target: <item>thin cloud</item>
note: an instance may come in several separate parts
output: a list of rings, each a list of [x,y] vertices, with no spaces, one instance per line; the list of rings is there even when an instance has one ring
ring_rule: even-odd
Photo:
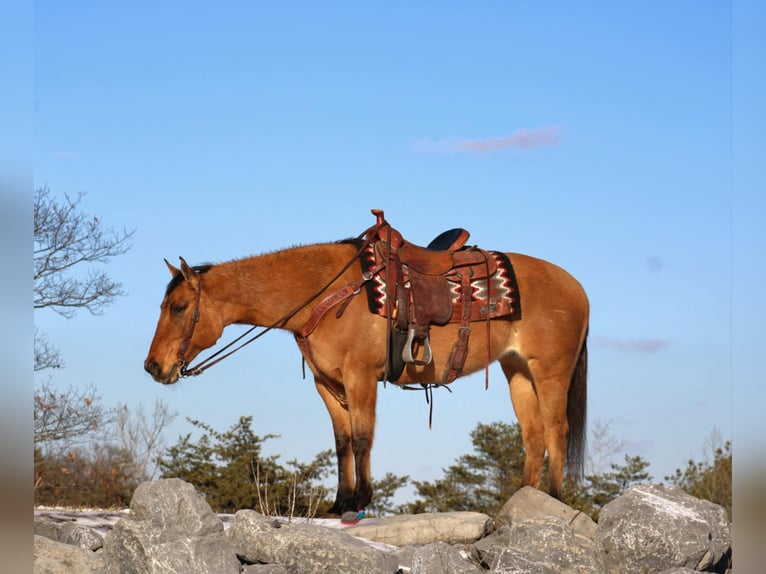
[[[668,342],[658,339],[635,339],[627,340],[614,338],[600,337],[594,337],[593,341],[596,346],[606,348],[612,348],[628,352],[650,353],[654,353],[664,349],[668,346]]]
[[[435,140],[428,138],[422,139],[413,146],[416,151],[426,153],[486,153],[499,150],[510,149],[522,149],[526,150],[557,145],[561,142],[560,131],[558,127],[544,127],[531,129],[520,129],[507,136],[484,138],[450,138]]]
[[[560,142],[559,130],[555,127],[544,127],[546,128],[528,129],[519,129],[509,136],[479,139],[467,139],[462,141],[457,144],[456,151],[463,151],[480,153],[484,153],[492,151],[512,148],[531,149],[558,145]]]

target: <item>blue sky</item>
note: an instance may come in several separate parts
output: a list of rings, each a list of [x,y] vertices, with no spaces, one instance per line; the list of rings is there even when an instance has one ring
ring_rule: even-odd
[[[562,265],[582,282],[591,300],[589,420],[607,422],[630,454],[644,456],[657,480],[698,457],[713,428],[727,438],[755,434],[744,417],[733,424],[736,402],[750,415],[763,397],[763,375],[748,358],[760,350],[750,302],[764,278],[753,243],[757,209],[765,202],[747,186],[758,174],[732,152],[753,153],[750,131],[737,140],[737,125],[752,126],[756,118],[736,110],[738,67],[731,51],[750,51],[733,32],[733,20],[744,20],[727,2],[418,2],[414,3],[68,2],[39,1],[34,12],[34,184],[58,194],[85,194],[81,207],[115,228],[135,229],[134,247],[107,268],[128,293],[99,317],[82,314],[68,321],[50,312],[36,313],[35,322],[62,351],[67,367],[54,375],[55,384],[96,385],[106,404],[151,405],[160,397],[180,414],[167,436],[169,442],[191,430],[187,416],[226,430],[242,415],[253,415],[256,434],[281,434],[266,445],[285,460],[307,460],[333,445],[330,421],[310,381],[301,379],[300,355],[289,334],[270,334],[202,376],[169,388],[154,383],[142,369],[168,275],[162,260],[220,261],[296,245],[357,235],[372,222],[370,209],[378,206],[411,241],[425,243],[448,227],[467,227],[473,245],[534,255]],[[373,474],[380,479],[387,471],[429,481],[471,448],[469,433],[478,422],[515,421],[502,373],[494,368],[488,392],[481,374],[452,384],[453,393],[437,392],[431,432],[424,397],[389,386],[380,392]]]

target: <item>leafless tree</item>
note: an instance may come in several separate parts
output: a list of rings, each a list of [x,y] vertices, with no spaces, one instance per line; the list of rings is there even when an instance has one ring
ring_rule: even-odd
[[[165,446],[163,431],[176,417],[178,413],[171,413],[163,400],[156,399],[153,411],[150,415],[145,412],[143,404],[139,404],[137,409],[130,411],[127,405],[120,405],[116,410],[115,424],[116,432],[122,448],[129,453],[136,466],[136,476],[144,480],[153,479],[157,473],[157,458]]]
[[[615,437],[612,431],[610,420],[604,421],[598,419],[593,422],[590,438],[588,461],[589,470],[588,474],[593,475],[600,475],[607,471],[610,467],[613,457],[623,452],[626,444],[625,439]]]
[[[49,309],[67,318],[73,317],[78,309],[86,309],[93,314],[99,314],[122,293],[121,283],[114,280],[103,270],[96,267],[127,251],[134,232],[125,230],[119,231],[104,227],[100,218],[83,213],[80,208],[82,193],[73,199],[65,194],[62,201],[53,196],[46,186],[35,190],[33,214],[34,220],[34,271],[33,294],[35,310]],[[63,391],[55,389],[49,376],[42,381],[36,381],[34,404],[34,436],[36,445],[63,448],[96,438],[111,421],[112,412],[102,407],[100,399],[92,385],[84,390],[73,387]],[[59,352],[50,342],[46,335],[35,329],[34,348],[34,371],[38,372],[62,367],[63,362]]]
[[[74,387],[61,391],[54,388],[48,379],[36,385],[34,400],[34,437],[35,445],[43,448],[47,451],[57,450],[64,451],[78,445],[102,437],[112,419],[112,414],[102,406],[100,398],[92,384],[83,390]]]
[[[64,194],[64,201],[60,202],[51,195],[47,187],[36,189],[34,207],[34,309],[49,308],[67,318],[72,317],[78,309],[85,309],[94,314],[98,314],[117,297],[122,294],[121,284],[113,280],[106,271],[89,268],[84,276],[71,273],[76,266],[78,270],[91,263],[106,263],[113,257],[125,253],[130,247],[134,231],[124,230],[120,232],[104,227],[100,218],[88,215],[79,210],[82,194],[73,199]]]

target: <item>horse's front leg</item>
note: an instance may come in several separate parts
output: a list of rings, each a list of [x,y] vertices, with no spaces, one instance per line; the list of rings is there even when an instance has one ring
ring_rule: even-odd
[[[336,453],[337,457],[338,485],[335,502],[327,514],[340,515],[347,510],[357,510],[355,500],[355,477],[354,454],[352,448],[352,439],[351,424],[344,389],[335,383],[325,382],[319,378],[315,378],[315,385],[330,415],[334,432]]]
[[[373,494],[371,471],[371,451],[373,446],[376,414],[377,386],[377,381],[372,377],[362,375],[360,376],[347,376],[344,382],[348,399],[348,409],[351,427],[352,447],[355,463],[355,469],[356,479],[354,491],[354,507],[349,510],[358,510],[366,508],[372,500]]]

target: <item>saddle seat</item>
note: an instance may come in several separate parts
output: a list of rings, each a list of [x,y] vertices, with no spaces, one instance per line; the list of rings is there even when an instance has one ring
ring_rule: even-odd
[[[475,278],[482,278],[493,275],[496,270],[495,262],[482,250],[475,247],[464,247],[471,233],[462,228],[456,228],[445,231],[432,240],[427,247],[422,247],[404,239],[400,232],[390,226],[385,220],[383,210],[373,209],[372,212],[377,218],[376,224],[369,230],[367,238],[375,242],[379,257],[386,257],[394,253],[401,264],[418,273],[430,276],[447,276],[456,268],[472,267],[463,271]]]

